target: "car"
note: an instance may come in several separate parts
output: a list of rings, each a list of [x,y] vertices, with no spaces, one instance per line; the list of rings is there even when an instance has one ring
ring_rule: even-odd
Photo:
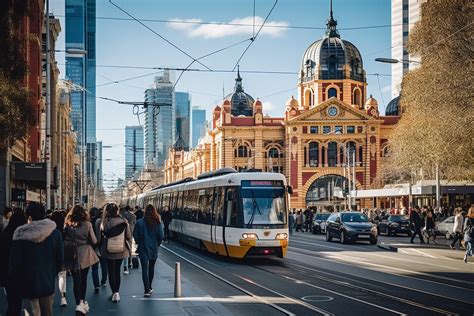
[[[360,212],[339,212],[330,215],[326,223],[326,239],[329,243],[334,238],[338,238],[341,244],[363,240],[368,240],[373,245],[377,243],[377,227],[372,223],[366,215]]]
[[[312,232],[314,234],[318,234],[325,233],[326,229],[326,220],[329,218],[330,214],[331,213],[316,213],[316,215],[314,216]]]
[[[454,234],[453,231],[454,222],[455,216],[451,216],[438,223],[435,229],[435,234],[438,235],[444,235],[447,240],[452,239]]]
[[[380,234],[386,234],[387,236],[399,234],[406,234],[411,237],[411,232],[409,216],[405,215],[391,215],[386,218],[379,221],[377,227]]]

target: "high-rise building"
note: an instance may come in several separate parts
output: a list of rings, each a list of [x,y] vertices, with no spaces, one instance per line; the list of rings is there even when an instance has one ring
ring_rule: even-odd
[[[135,173],[141,171],[144,165],[144,139],[143,130],[142,126],[126,126],[125,131],[125,179],[129,180],[133,177]]]
[[[400,92],[402,78],[405,73],[409,70],[417,67],[417,62],[407,62],[410,61],[418,61],[415,57],[409,54],[407,48],[407,43],[411,29],[420,18],[421,4],[428,0],[392,0],[391,17],[391,36],[392,42],[391,57],[404,62],[392,64],[392,97],[394,98],[398,96]]]
[[[102,151],[103,149],[102,145],[103,145],[102,141],[97,141],[96,144],[97,144],[96,148],[97,154],[96,152],[97,161],[96,180],[96,186],[97,188],[102,190],[103,188],[103,163],[102,165],[103,159],[103,155]]]
[[[146,109],[145,115],[144,134],[145,162],[159,166],[163,164],[167,156],[168,151],[175,142],[176,132],[176,118],[175,99],[173,89],[173,84],[170,78],[170,74],[169,70],[165,70],[162,76],[155,77],[155,81],[152,88],[145,90],[145,102],[149,105]],[[160,105],[160,107],[154,106],[154,104]]]
[[[193,148],[197,146],[200,138],[204,137],[205,136],[206,128],[206,110],[200,108],[195,106],[192,107],[191,120],[191,127],[192,125],[191,134],[191,147]]]
[[[191,98],[189,93],[185,92],[175,92],[176,114],[176,135],[179,135],[184,142],[184,147],[185,149],[189,148],[190,142],[190,110]]]
[[[86,164],[85,169],[86,173],[81,177],[89,183],[93,185],[97,185],[97,162],[96,127],[96,101],[95,97],[96,75],[96,0],[66,0],[66,49],[86,50],[87,54],[66,54],[66,78],[72,81],[75,85],[85,89],[76,89],[72,93],[71,99],[72,103],[72,109],[71,116],[73,127],[77,134],[77,145],[76,150],[80,152],[86,149],[85,158]],[[84,139],[86,143],[84,146]]]

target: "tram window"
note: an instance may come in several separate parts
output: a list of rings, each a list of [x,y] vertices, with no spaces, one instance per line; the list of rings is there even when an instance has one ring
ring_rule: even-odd
[[[223,218],[224,211],[225,191],[224,187],[219,187],[217,188],[216,189],[216,199],[214,209],[214,225],[221,226],[222,226],[223,222],[222,218]]]
[[[237,199],[235,198],[236,194],[234,193],[236,193],[234,188],[231,188],[227,190],[227,196],[228,198],[226,199],[227,205],[226,222],[226,226],[232,227],[236,227],[237,226],[237,222],[238,212],[236,205],[236,201]],[[233,197],[230,200],[229,197]]]

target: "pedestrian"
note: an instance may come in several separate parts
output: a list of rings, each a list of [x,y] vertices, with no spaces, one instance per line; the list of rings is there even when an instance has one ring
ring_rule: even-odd
[[[459,242],[459,246],[461,249],[461,245],[463,230],[463,220],[462,209],[458,207],[455,210],[456,215],[455,216],[453,228],[454,238],[450,246],[451,249],[455,249],[455,246],[457,242]]]
[[[6,316],[20,315],[22,300],[17,286],[11,280],[9,276],[9,260],[11,251],[13,236],[16,229],[21,226],[26,224],[27,220],[25,214],[21,208],[15,208],[12,212],[12,214],[9,218],[9,223],[0,234],[0,286],[5,288],[7,303]]]
[[[121,279],[120,274],[122,261],[130,256],[130,244],[132,237],[128,223],[124,218],[120,216],[118,206],[114,203],[110,203],[105,206],[104,212],[100,224],[99,242],[101,245],[100,252],[101,256],[107,260],[107,266],[110,286],[112,291],[111,301],[118,303],[120,300],[120,296],[119,292]]]
[[[304,211],[304,215],[305,221],[304,220],[305,226],[305,231],[307,232],[311,231],[312,227],[311,229],[312,223],[313,215],[312,211],[309,208]]]
[[[302,228],[304,221],[304,216],[301,210],[300,209],[297,213],[296,220],[296,232],[300,231],[303,232],[304,232]]]
[[[107,263],[106,259],[100,256],[100,245],[96,243],[95,252],[99,258],[99,262],[92,265],[92,276],[94,287],[94,292],[98,294],[100,287],[106,286],[108,273],[107,270]],[[93,227],[96,238],[99,240],[100,228],[100,220],[102,216],[102,210],[94,207],[90,211],[91,223]],[[101,274],[100,281],[99,278],[99,267],[100,265]]]
[[[291,235],[293,232],[293,226],[295,221],[294,218],[293,213],[292,215],[291,211],[288,217],[288,222],[289,234]]]
[[[14,233],[10,258],[9,273],[11,277],[11,282],[17,286],[24,303],[25,308],[29,315],[35,315],[48,316],[53,315],[53,302],[56,277],[60,270],[63,263],[63,243],[61,234],[56,228],[56,223],[50,220],[45,218],[46,213],[44,207],[40,204],[30,204],[25,212],[28,220],[28,224],[18,227]]]
[[[136,217],[136,220],[142,219],[144,215],[143,211],[139,206],[135,206],[135,211],[134,213]]]
[[[153,291],[152,285],[154,274],[154,269],[158,256],[158,249],[164,237],[164,231],[162,221],[158,213],[153,205],[149,204],[145,209],[144,218],[138,221],[133,236],[138,246],[137,250],[142,268],[142,278],[144,286],[144,296],[148,298]]]
[[[163,210],[162,217],[163,222],[164,226],[164,241],[165,243],[169,243],[170,238],[170,234],[169,225],[171,224],[172,220],[172,214],[168,206],[165,206]],[[146,215],[146,211],[145,209],[145,213]]]
[[[66,217],[65,240],[73,243],[76,248],[76,259],[70,267],[69,267],[72,273],[74,294],[76,305],[76,311],[85,314],[89,312],[89,307],[88,303],[85,299],[88,273],[91,266],[99,261],[98,257],[95,252],[93,247],[97,244],[97,239],[92,226],[89,220],[89,216],[86,210],[80,205],[76,205]]]
[[[12,208],[8,207],[6,207],[3,213],[2,220],[2,222],[0,226],[0,231],[4,230],[6,228],[13,213]]]
[[[121,216],[125,219],[126,219],[129,225],[130,231],[133,237],[134,226],[135,228],[136,222],[136,215],[132,213],[130,208],[131,207],[127,206],[126,207],[122,209]],[[129,274],[129,271],[132,267],[132,262],[131,253],[130,251],[130,256],[124,260],[124,274]]]
[[[413,229],[413,233],[411,237],[410,243],[414,243],[414,239],[417,234],[418,236],[421,244],[424,244],[424,240],[421,231],[422,226],[423,228],[423,222],[420,216],[420,211],[421,213],[419,206],[415,206],[411,213],[410,214],[410,221]]]
[[[432,208],[427,210],[427,215],[425,219],[425,223],[424,230],[426,234],[427,240],[428,245],[431,237],[432,239],[433,237],[433,241],[436,245],[437,244],[436,240],[436,236],[434,232],[435,226],[435,222]]]
[[[58,285],[60,296],[60,307],[67,307],[66,291],[67,285],[66,287],[67,281],[67,268],[63,265],[58,275]],[[50,219],[56,223],[56,229],[60,232],[64,241],[65,238],[65,223],[66,211],[55,211],[51,214]]]
[[[469,208],[466,218],[464,222],[464,240],[466,251],[463,260],[466,264],[468,256],[473,256],[474,248],[473,250],[474,236],[474,205]]]

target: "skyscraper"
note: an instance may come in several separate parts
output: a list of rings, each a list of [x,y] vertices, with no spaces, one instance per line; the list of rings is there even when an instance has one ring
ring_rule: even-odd
[[[191,133],[191,147],[193,148],[197,146],[200,138],[204,137],[205,136],[206,128],[206,111],[203,109],[198,108],[200,107],[193,106],[192,108],[191,121],[191,127],[192,125]]]
[[[409,70],[417,67],[417,63],[410,63],[405,61],[418,60],[409,54],[407,48],[407,43],[411,29],[420,18],[421,4],[428,0],[392,0],[391,33],[392,43],[391,57],[398,60],[403,60],[403,62],[392,64],[392,97],[394,98],[398,96],[400,92],[400,87],[403,75]]]
[[[149,104],[145,113],[144,135],[145,149],[145,162],[161,166],[167,157],[168,151],[175,142],[176,130],[176,118],[175,99],[173,89],[173,84],[170,78],[170,74],[169,70],[165,70],[162,76],[155,77],[155,81],[152,88],[145,91],[145,102]],[[153,104],[159,104],[160,108],[153,106]]]
[[[175,92],[176,114],[176,135],[178,135],[184,140],[185,148],[189,148],[190,144],[190,107],[191,99],[189,93],[183,92]]]
[[[142,126],[126,126],[125,131],[125,179],[129,181],[138,170],[138,172],[144,167],[144,139],[143,130]]]
[[[72,107],[71,116],[73,127],[77,134],[77,151],[80,152],[86,149],[85,157],[86,165],[84,168],[86,173],[81,177],[89,183],[97,185],[97,163],[96,126],[96,100],[95,98],[96,88],[96,0],[66,0],[66,49],[86,50],[87,55],[66,54],[66,77],[76,85],[85,89],[75,89],[71,94],[71,99]]]

